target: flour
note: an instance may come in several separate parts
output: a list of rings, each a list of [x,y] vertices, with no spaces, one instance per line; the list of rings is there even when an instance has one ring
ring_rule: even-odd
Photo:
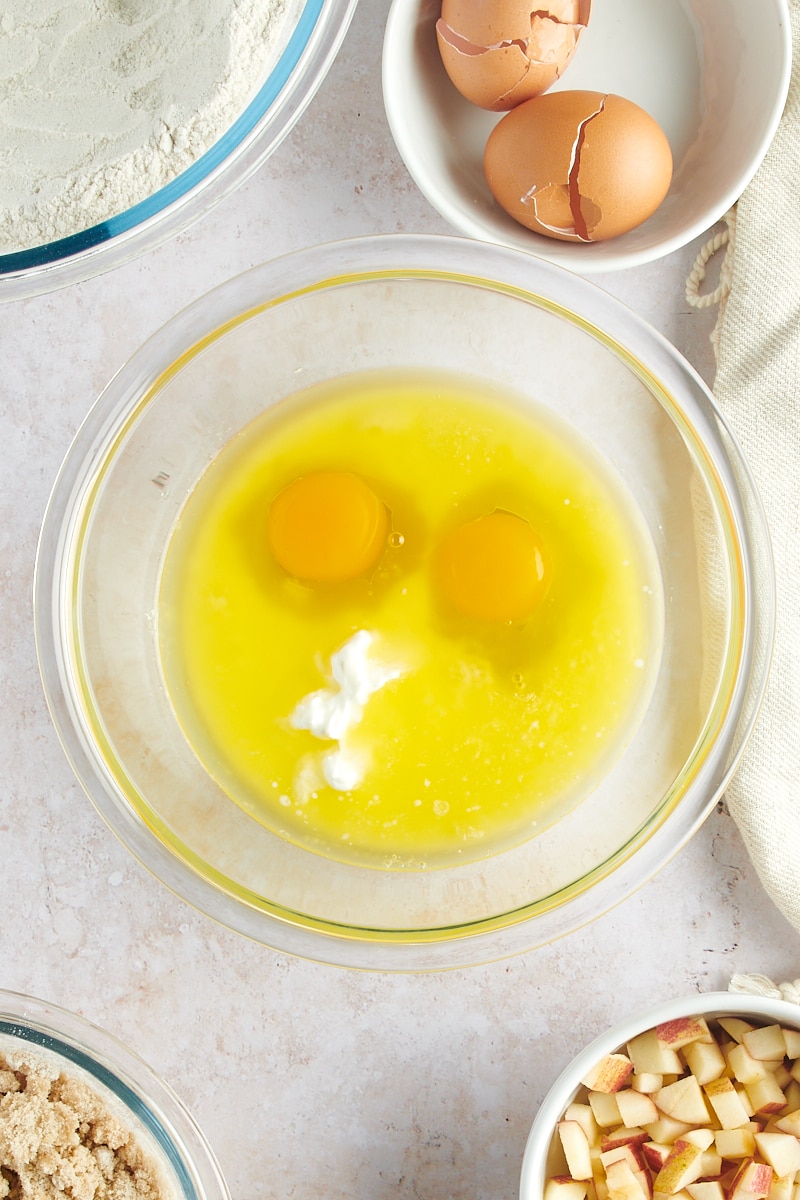
[[[3,0],[0,31],[0,254],[23,250],[78,232],[120,213],[151,195],[191,165],[223,134],[246,107],[285,45],[300,0]]]

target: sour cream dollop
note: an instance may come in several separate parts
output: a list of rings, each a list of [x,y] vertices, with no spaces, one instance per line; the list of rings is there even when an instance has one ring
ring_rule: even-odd
[[[358,754],[344,745],[347,736],[361,721],[364,708],[371,697],[388,683],[404,675],[408,668],[404,665],[387,663],[370,657],[369,651],[376,637],[368,630],[359,630],[331,656],[330,674],[333,686],[314,691],[301,699],[289,717],[289,723],[294,729],[310,731],[316,738],[338,742],[338,748],[324,755],[321,764],[323,777],[330,787],[339,791],[351,791],[362,782],[368,763],[363,754]]]

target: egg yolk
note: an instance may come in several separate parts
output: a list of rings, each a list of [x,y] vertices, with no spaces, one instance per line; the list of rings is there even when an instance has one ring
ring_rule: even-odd
[[[436,558],[436,577],[442,595],[455,609],[470,617],[494,622],[517,621],[528,618],[542,600],[549,584],[549,572],[544,545],[540,537],[527,521],[509,512],[496,510],[453,529],[441,542]]]
[[[375,567],[386,544],[389,520],[386,507],[360,477],[349,472],[322,471],[297,478],[278,494],[270,506],[268,521],[268,542],[275,559],[286,572],[306,583],[333,583],[356,579]]]

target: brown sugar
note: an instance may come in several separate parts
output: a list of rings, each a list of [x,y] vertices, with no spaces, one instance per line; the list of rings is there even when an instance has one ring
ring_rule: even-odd
[[[30,1053],[26,1048],[0,1046],[0,1200],[174,1200],[175,1195],[154,1157],[144,1151],[131,1130],[102,1097],[75,1074],[63,1071],[60,1062],[54,1057]]]

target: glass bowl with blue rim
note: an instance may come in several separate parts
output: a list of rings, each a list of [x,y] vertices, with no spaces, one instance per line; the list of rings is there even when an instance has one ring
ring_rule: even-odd
[[[331,66],[354,13],[357,0],[296,0],[283,14],[275,45],[265,66],[267,74],[245,108],[213,144],[177,176],[135,204],[103,220],[52,241],[4,253],[0,245],[0,302],[41,294],[95,276],[132,259],[181,232],[247,179],[281,143],[308,106]]]
[[[0,1056],[37,1062],[87,1086],[135,1138],[141,1150],[157,1165],[166,1195],[173,1200],[230,1200],[230,1193],[212,1151],[199,1127],[176,1094],[132,1051],[107,1032],[78,1015],[47,1002],[15,992],[0,990]]]

